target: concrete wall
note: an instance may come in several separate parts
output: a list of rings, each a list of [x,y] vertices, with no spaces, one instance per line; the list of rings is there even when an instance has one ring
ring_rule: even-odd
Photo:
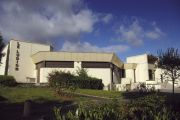
[[[94,77],[101,79],[102,79],[102,81],[105,87],[104,88],[104,89],[108,89],[109,84],[110,86],[111,80],[111,69],[109,68],[88,68],[86,69],[89,76]],[[76,70],[77,72],[78,68],[81,68],[81,62],[74,62],[74,68],[40,68],[40,83],[46,83],[48,82],[48,78],[47,78],[49,74],[50,73],[54,71],[63,71],[72,73],[76,75]]]
[[[37,44],[25,42],[15,41],[17,40],[11,40],[10,43],[10,50],[8,71],[8,75],[12,75],[16,78],[17,82],[24,83],[30,82],[30,80],[26,78],[36,78],[35,68],[35,64],[33,62],[31,58],[31,55],[35,54],[36,52],[43,51],[50,51],[50,46],[48,45]],[[16,65],[17,63],[19,67],[19,70],[16,70]],[[17,52],[19,53],[19,57],[18,58]],[[18,49],[18,45],[19,43],[19,47]],[[37,80],[33,81],[36,82],[36,81]]]
[[[142,82],[146,84],[147,87],[152,88],[150,87],[155,87],[155,89],[159,89],[164,88],[162,89],[166,88],[162,86],[167,86],[167,84],[172,84],[172,81],[170,81],[170,78],[164,78],[162,82],[161,79],[161,75],[163,72],[163,70],[158,68],[156,68],[154,64],[149,64],[148,61],[148,55],[146,54],[143,55],[139,55],[130,57],[127,58],[127,63],[137,63],[136,69],[135,71],[136,81],[136,85],[134,82],[134,78],[133,69],[126,69],[126,77],[127,79],[131,79],[132,80],[132,84],[131,88],[133,89],[137,87],[138,84]],[[149,77],[149,71],[147,70],[152,70],[154,74],[154,79],[150,80]],[[177,79],[175,86],[178,87],[180,82],[179,83]]]
[[[52,73],[54,71],[62,71],[66,72],[75,73],[75,69],[73,68],[40,68],[40,83],[47,83],[48,81],[48,77],[49,73]]]
[[[108,89],[108,85],[109,87],[111,83],[111,69],[109,68],[88,68],[87,70],[89,75],[93,77],[95,77],[101,79],[102,79],[102,81],[104,85],[105,89]]]
[[[134,82],[134,70],[132,69],[127,69],[126,72],[126,78],[131,80],[131,82]]]
[[[127,63],[137,63],[137,66],[135,71],[136,77],[136,82],[146,82],[146,80],[149,80],[148,67],[148,65],[147,54],[143,54],[145,55],[141,55],[130,57],[127,58]],[[128,72],[127,70],[127,76],[132,79],[133,79],[133,75],[132,70],[130,73],[130,69]]]
[[[87,71],[89,76],[94,77],[101,79],[102,79],[102,81],[105,86],[109,85],[111,81],[110,70],[111,69],[102,69],[96,68],[98,69],[94,68],[88,68]],[[48,74],[54,71],[61,71],[68,72],[76,74],[76,70],[78,69],[72,68],[40,68],[40,83],[47,83],[48,81],[47,76],[48,78]]]

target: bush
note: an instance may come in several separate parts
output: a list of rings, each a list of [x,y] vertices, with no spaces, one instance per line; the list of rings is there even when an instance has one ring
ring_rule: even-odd
[[[104,86],[103,85],[102,80],[96,78],[88,77],[86,75],[86,79],[83,79],[82,76],[76,76],[72,74],[69,72],[57,71],[53,71],[55,72],[50,73],[48,77],[49,83],[50,86],[53,87],[61,86],[61,88],[68,88],[74,86],[72,87],[76,87],[84,89],[103,89]]]
[[[120,120],[120,116],[121,117],[119,113],[113,109],[114,108],[107,104],[103,104],[105,105],[98,105],[97,107],[89,109],[84,108],[83,106],[79,106],[79,107],[76,112],[77,113],[75,113],[71,111],[70,110],[67,114],[63,115],[61,113],[61,109],[58,109],[56,106],[54,109],[55,116],[55,120]]]
[[[102,82],[103,81],[99,79],[95,79],[91,78],[85,80],[77,78],[76,78],[72,80],[72,84],[79,88],[84,89],[95,89],[102,90],[104,86]]]
[[[10,87],[18,85],[17,84],[17,83],[14,77],[12,76],[0,75],[0,85],[3,86],[9,86]]]
[[[69,86],[70,85],[70,81],[75,78],[75,76],[69,72],[65,73],[67,72],[59,71],[53,71],[53,72],[49,74],[48,78],[49,82],[49,84],[51,87],[62,86]]]
[[[94,106],[89,103],[90,105],[90,107],[85,104],[86,105],[79,106],[79,107],[76,112],[70,111],[69,113],[65,114],[62,113],[61,109],[55,108],[54,107],[55,119],[58,120],[179,120],[180,118],[179,113],[176,112],[169,108],[170,107],[165,106],[165,98],[161,96],[159,96],[155,94],[156,95],[152,95],[145,97],[136,99],[133,101],[129,103],[122,102],[119,102],[116,100],[111,103],[102,104],[94,105]]]
[[[87,69],[83,68],[78,68],[76,71],[76,72],[78,79],[82,80],[86,80],[90,78],[87,73]]]

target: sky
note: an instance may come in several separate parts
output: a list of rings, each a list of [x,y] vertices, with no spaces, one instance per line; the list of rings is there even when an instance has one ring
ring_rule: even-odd
[[[165,50],[170,47],[179,48],[180,44],[180,0],[0,0],[0,32],[7,43],[11,39],[16,39],[41,43],[49,44],[53,46],[55,51],[91,52],[115,52],[121,60],[125,61],[128,56],[143,54],[152,54],[156,55],[158,50]]]

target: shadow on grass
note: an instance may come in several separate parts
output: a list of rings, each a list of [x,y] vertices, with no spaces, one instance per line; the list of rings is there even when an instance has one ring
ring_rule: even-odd
[[[180,112],[180,93],[176,93],[173,95],[172,93],[160,92],[125,92],[123,93],[122,94],[123,98],[129,100],[136,100],[136,99],[150,95],[154,95],[155,94],[159,96],[164,96],[165,98],[165,104],[170,107],[176,111]]]
[[[23,118],[24,103],[13,103],[7,102],[7,99],[4,98],[0,96],[0,98],[2,98],[2,100],[6,100],[6,102],[0,102],[0,119],[3,120],[39,120],[43,118],[43,120],[52,120],[54,118],[54,114],[53,109],[55,106],[62,109],[61,110],[61,111],[63,114],[68,112],[70,110],[74,110],[78,107],[77,106],[73,101],[63,101],[61,102],[57,101],[53,101],[47,100],[43,98],[40,98],[32,101],[31,104],[31,116],[28,118]]]
[[[0,103],[3,102],[8,101],[8,99],[2,96],[0,96]]]
[[[124,99],[129,99],[129,100],[134,99],[141,98],[139,97],[144,97],[148,95],[154,94],[155,93],[145,92],[123,92],[122,95]]]

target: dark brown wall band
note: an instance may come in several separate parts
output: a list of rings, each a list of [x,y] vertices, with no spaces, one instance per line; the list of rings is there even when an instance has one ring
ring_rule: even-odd
[[[82,68],[110,68],[110,63],[106,62],[82,62],[81,65]]]
[[[65,68],[74,68],[74,62],[72,61],[46,61],[45,63],[45,67],[56,68],[56,67]]]
[[[72,61],[43,61],[36,64],[36,69],[41,68],[46,68],[44,67],[49,68],[74,68],[74,62]]]

